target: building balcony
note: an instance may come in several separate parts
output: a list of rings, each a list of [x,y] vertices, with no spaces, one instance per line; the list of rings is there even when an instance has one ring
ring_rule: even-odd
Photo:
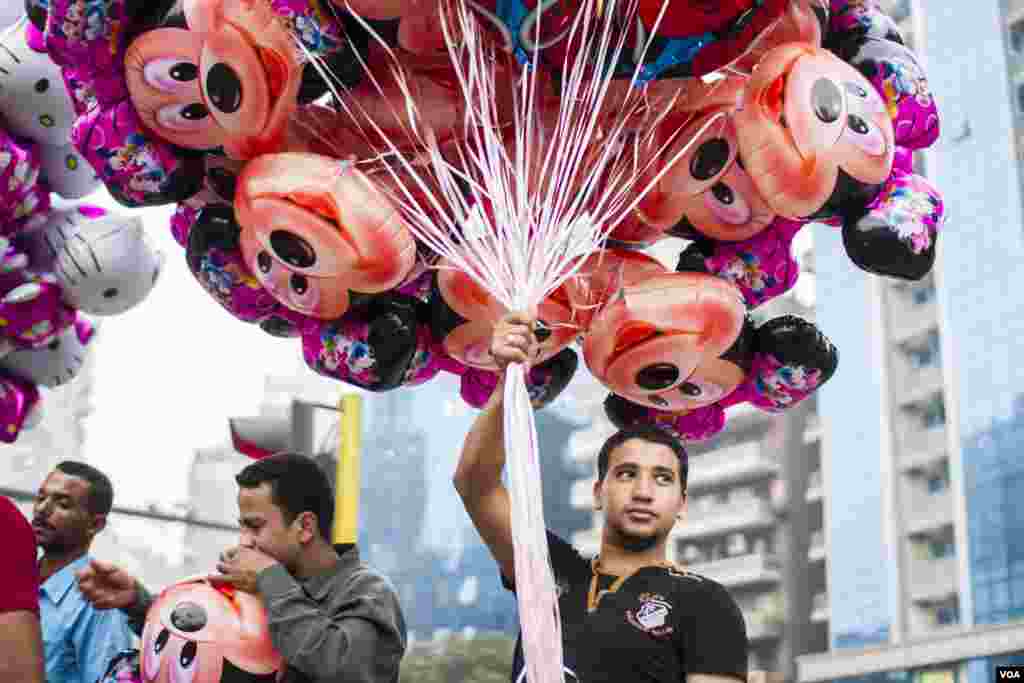
[[[778,471],[778,464],[771,458],[766,455],[759,442],[749,441],[696,456],[691,459],[688,486],[690,492],[762,479],[776,475]]]
[[[823,561],[826,557],[826,550],[825,539],[823,530],[818,530],[811,533],[808,554],[808,562],[815,563]]]
[[[900,388],[899,403],[906,404],[921,401],[938,391],[942,391],[943,383],[942,367],[938,365],[918,368],[913,366],[908,362],[903,361],[898,363],[894,369],[891,386]]]
[[[589,478],[575,481],[570,488],[570,503],[573,508],[581,510],[590,510],[593,506],[593,486],[595,479]]]
[[[947,446],[947,439],[945,425],[941,424],[924,429],[912,427],[906,429],[900,442],[900,455],[899,460],[901,469],[914,469],[920,467],[922,462],[934,460],[945,455]]]
[[[953,504],[951,492],[947,489],[939,493],[929,494],[923,492],[913,491],[907,496],[903,507],[906,518],[906,532],[911,535],[921,535],[930,533],[946,527],[953,523]]]
[[[737,531],[769,527],[775,523],[775,517],[769,501],[754,497],[743,500],[735,500],[723,505],[712,505],[702,509],[691,506],[687,515],[673,533],[677,539],[693,539],[723,535]]]
[[[748,641],[751,643],[761,642],[779,638],[782,632],[782,623],[778,620],[766,618],[755,612],[744,614]]]
[[[805,497],[808,503],[821,501],[824,495],[823,480],[823,474],[820,469],[810,472],[808,479],[808,485]]]
[[[830,618],[830,610],[827,592],[823,592],[814,595],[812,601],[812,609],[809,620],[813,623],[827,622]]]
[[[814,414],[808,417],[803,437],[804,437],[804,444],[811,444],[820,441],[823,431],[820,415]]]
[[[570,437],[569,448],[571,459],[578,463],[595,463],[600,449],[609,436],[615,432],[615,428],[609,424],[596,424],[586,429],[577,431]]]
[[[896,296],[890,297],[889,315],[890,327],[890,339],[897,342],[903,342],[923,333],[937,324],[937,308],[933,299],[922,304],[915,304],[910,293],[899,292]]]
[[[947,558],[916,560],[909,563],[909,580],[911,600],[918,603],[933,603],[940,602],[958,594],[958,573],[956,556]]]
[[[712,561],[689,564],[685,567],[691,572],[705,576],[714,580],[729,588],[760,583],[778,582],[780,578],[777,559],[772,555],[765,553],[751,553]]]

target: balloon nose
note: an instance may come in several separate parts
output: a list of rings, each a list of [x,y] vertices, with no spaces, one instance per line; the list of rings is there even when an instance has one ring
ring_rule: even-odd
[[[228,114],[234,113],[241,107],[243,91],[241,81],[235,71],[225,63],[219,62],[211,67],[206,76],[205,85],[206,94],[209,101],[218,111]]]
[[[279,259],[293,268],[307,269],[316,264],[316,253],[312,246],[303,238],[287,230],[274,230],[270,236],[270,245]]]
[[[676,366],[666,363],[656,363],[645,367],[637,373],[636,380],[637,385],[642,388],[649,391],[655,391],[667,388],[677,381],[680,375],[679,370]]]
[[[207,620],[207,615],[205,609],[201,606],[192,602],[184,602],[177,605],[172,612],[170,616],[170,620],[173,627],[181,632],[192,633],[202,630],[206,626]]]
[[[833,123],[838,120],[842,113],[843,107],[843,93],[833,81],[825,78],[820,78],[812,85],[811,96],[811,103],[815,116],[823,123]]]

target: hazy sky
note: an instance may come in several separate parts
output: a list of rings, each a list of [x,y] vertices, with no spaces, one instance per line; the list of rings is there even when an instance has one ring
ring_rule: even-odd
[[[169,226],[170,207],[130,210],[119,206],[103,190],[86,199],[122,213],[142,215],[148,235],[166,255],[165,266],[157,286],[143,304],[121,315],[102,320],[101,338],[95,348],[94,409],[86,421],[85,457],[113,475],[122,504],[135,505],[151,500],[182,500],[186,494],[186,476],[194,448],[223,442],[227,437],[227,416],[254,414],[263,395],[264,376],[291,372],[301,364],[297,339],[278,339],[233,318],[202,290],[186,267],[183,249],[171,238]]]

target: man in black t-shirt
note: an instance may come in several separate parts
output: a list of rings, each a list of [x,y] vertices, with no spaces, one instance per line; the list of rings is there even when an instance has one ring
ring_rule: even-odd
[[[672,565],[665,560],[668,534],[685,512],[687,461],[683,445],[666,433],[653,427],[619,431],[604,444],[598,456],[598,479],[594,487],[595,508],[603,510],[606,518],[599,556],[589,561],[558,536],[548,531],[549,555],[559,589],[565,678],[573,683],[727,683],[747,680],[748,645],[743,617],[734,600],[720,584]],[[454,480],[469,515],[499,565],[504,585],[513,591],[515,572],[509,494],[500,480],[505,461],[503,442],[503,390],[499,385],[467,436]],[[496,325],[490,351],[502,371],[511,362],[525,363],[534,353],[533,321],[521,314],[509,314]],[[512,683],[526,683],[521,644],[517,641]]]

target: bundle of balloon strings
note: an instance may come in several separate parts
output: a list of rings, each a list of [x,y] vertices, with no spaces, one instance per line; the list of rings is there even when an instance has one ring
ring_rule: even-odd
[[[619,28],[635,24],[635,5],[621,6],[618,0],[582,0],[565,38],[568,48],[551,96],[535,48],[525,68],[517,68],[514,56],[497,48],[478,23],[479,12],[464,0],[444,0],[442,30],[465,109],[465,120],[454,139],[439,141],[418,108],[413,88],[396,54],[363,22],[392,60],[392,76],[404,94],[404,110],[393,113],[405,122],[403,139],[387,136],[374,118],[321,63],[322,75],[330,81],[336,103],[379,149],[377,157],[393,181],[392,199],[418,241],[465,273],[511,311],[536,311],[539,304],[577,271],[586,257],[602,247],[608,236],[691,145],[678,145],[678,130],[667,135],[664,124],[675,100],[651,98],[638,82],[639,67],[626,77],[614,73],[626,46],[627,33]],[[516,589],[528,681],[532,683],[562,682],[562,642],[556,590],[547,549],[535,421],[522,365],[509,365],[504,384],[504,436],[509,468]],[[641,65],[650,41],[628,46],[635,63]],[[693,139],[722,121],[712,117]],[[543,46],[538,20],[532,46]],[[511,116],[497,103],[512,100]],[[364,66],[367,80],[376,85],[372,71]]]

